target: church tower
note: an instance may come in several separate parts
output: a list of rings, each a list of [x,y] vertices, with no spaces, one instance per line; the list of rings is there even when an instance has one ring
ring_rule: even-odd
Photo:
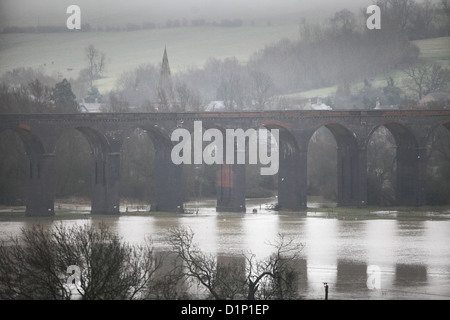
[[[168,58],[167,51],[165,47],[161,68],[158,88],[158,96],[160,108],[161,111],[169,111],[174,100],[174,96],[173,87],[170,68]]]

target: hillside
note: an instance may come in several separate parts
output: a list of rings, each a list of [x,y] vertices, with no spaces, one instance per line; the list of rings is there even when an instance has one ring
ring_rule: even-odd
[[[200,27],[190,27],[167,29],[142,30],[130,32],[85,32],[42,34],[0,34],[0,75],[17,67],[41,68],[45,73],[63,78],[76,78],[80,70],[85,67],[87,62],[84,57],[84,50],[91,42],[100,51],[106,53],[108,63],[105,78],[95,81],[101,92],[106,92],[114,87],[116,79],[124,72],[130,71],[143,64],[160,64],[165,45],[169,54],[170,65],[173,73],[195,66],[201,66],[211,57],[221,58],[233,56],[237,57],[241,63],[245,63],[251,55],[268,44],[276,42],[283,38],[297,39],[299,34],[299,24],[283,24],[270,26],[263,24],[258,24],[254,26],[244,26],[237,28],[225,28],[208,26]],[[436,61],[449,68],[450,64],[450,37],[437,38],[414,41],[419,47],[422,56]],[[292,98],[326,96],[336,91],[336,87],[329,87],[293,94],[286,96]],[[374,79],[374,85],[385,85],[385,76]],[[397,72],[393,72],[394,79],[399,80],[402,75]]]
[[[422,57],[436,62],[449,69],[450,69],[450,37],[442,37],[436,38],[412,41],[420,48],[420,57]],[[333,87],[320,88],[308,91],[300,92],[287,95],[283,96],[290,99],[309,98],[314,98],[319,96],[324,97],[334,94],[336,91],[337,86],[331,86]],[[402,84],[404,74],[398,70],[394,70],[388,75],[381,75],[373,79],[372,80],[372,84],[377,87],[382,87],[386,85],[386,77],[390,75],[401,88],[405,89]],[[363,87],[363,80],[355,86]]]
[[[68,78],[76,78],[80,70],[85,67],[87,62],[84,58],[84,50],[90,44],[94,44],[98,50],[105,53],[108,61],[105,77],[96,83],[101,91],[110,90],[114,85],[115,81],[123,72],[130,71],[142,64],[160,64],[164,48],[167,47],[172,71],[176,72],[192,66],[202,66],[208,58],[213,57],[219,58],[235,56],[244,64],[251,54],[268,44],[278,41],[283,38],[294,39],[298,37],[298,25],[292,24],[271,26],[245,26],[237,28],[201,27],[143,30],[128,32],[85,32],[42,34],[0,34],[0,75],[17,67],[42,68],[48,75],[57,75]]]

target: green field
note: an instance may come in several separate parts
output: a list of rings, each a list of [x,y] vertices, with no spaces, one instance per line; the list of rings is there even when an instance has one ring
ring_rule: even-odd
[[[440,64],[444,67],[450,69],[450,37],[443,37],[437,38],[413,41],[419,48],[421,57],[434,61]],[[322,97],[326,97],[335,93],[337,88],[335,85],[330,87],[322,88],[286,95],[284,96],[287,98],[293,99]],[[404,74],[398,70],[393,70],[390,74],[380,75],[372,79],[372,85],[376,87],[381,87],[386,86],[386,78],[390,75],[401,89],[406,89],[403,85]],[[353,84],[353,89],[362,88],[365,82],[361,81]]]
[[[274,43],[284,38],[297,39],[299,34],[299,25],[292,23],[269,26],[265,25],[251,26],[244,26],[236,28],[206,27],[193,27],[145,30],[130,32],[74,32],[50,34],[0,34],[0,75],[17,67],[41,68],[47,74],[59,77],[74,78],[78,77],[79,71],[87,65],[84,55],[84,49],[90,44],[94,44],[98,50],[105,53],[108,61],[105,77],[95,82],[102,93],[114,87],[116,79],[124,72],[133,70],[141,64],[160,64],[164,48],[168,50],[170,64],[173,74],[193,66],[200,67],[211,57],[222,58],[234,56],[238,58],[240,62],[245,63],[252,54],[266,45]],[[437,61],[450,69],[450,37],[437,38],[415,41],[421,50],[421,56]],[[300,96],[304,98],[322,96],[326,96],[336,91],[336,87],[328,87],[295,94],[288,96],[294,98]],[[374,78],[374,86],[385,85],[385,76]],[[398,72],[393,72],[394,78],[400,85],[402,75]]]
[[[94,44],[98,50],[105,53],[108,61],[105,77],[96,83],[101,91],[110,90],[114,85],[116,80],[123,72],[130,71],[143,64],[160,64],[165,46],[167,46],[172,72],[181,71],[192,66],[201,66],[211,57],[221,58],[235,56],[243,63],[255,52],[267,45],[278,41],[283,38],[297,39],[299,32],[299,25],[292,24],[271,26],[245,26],[237,28],[201,27],[143,30],[131,32],[84,32],[45,34],[0,34],[0,75],[17,67],[27,67],[40,68],[48,74],[69,78],[76,78],[80,70],[86,66],[87,62],[84,58],[84,49],[90,44]]]
[[[425,58],[432,59],[441,64],[447,68],[450,68],[450,37],[443,37],[441,38],[437,38],[421,40],[413,42],[420,48],[421,52],[421,56]]]

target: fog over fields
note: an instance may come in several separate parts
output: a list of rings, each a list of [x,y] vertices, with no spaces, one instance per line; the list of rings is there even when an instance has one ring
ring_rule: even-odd
[[[41,1],[23,0],[0,0],[0,30],[9,27],[21,27],[52,26],[64,29],[69,16],[66,12],[69,5],[76,4],[81,8],[82,31],[86,31],[85,27],[88,23],[91,30],[111,31],[118,27],[119,32],[100,32],[32,33],[4,34],[0,35],[0,75],[17,67],[42,68],[48,74],[57,74],[61,77],[76,77],[84,64],[83,51],[87,45],[92,43],[108,56],[108,69],[102,80],[97,83],[101,90],[111,88],[119,75],[124,72],[146,63],[158,64],[161,60],[163,49],[167,45],[173,71],[181,70],[191,66],[202,66],[209,57],[221,58],[235,56],[242,62],[246,61],[252,53],[283,38],[298,39],[300,21],[316,22],[329,17],[335,12],[346,8],[355,12],[370,4],[372,0],[346,0],[342,1],[320,0],[315,1],[307,0],[140,0],[119,1],[115,0],[98,0],[94,1],[82,0],[45,0]],[[192,28],[166,28],[168,21],[172,20],[181,22],[185,21],[187,26],[191,26],[194,19],[220,23],[225,20],[242,20],[242,28],[218,28],[205,26]],[[147,23],[161,27],[153,30],[140,30],[136,32],[122,32],[129,23],[140,27]]]
[[[450,0],[96,0],[0,0],[0,115],[95,112],[127,113],[184,112],[246,112],[300,110],[337,110],[357,111],[377,110],[450,110]],[[402,196],[408,194],[431,205],[448,205],[450,197],[450,137],[446,118],[438,121],[444,125],[425,141],[422,136],[412,137],[406,124],[390,122],[367,128],[367,135],[353,139],[349,126],[331,122],[327,118],[308,147],[307,176],[301,175],[307,185],[308,196],[338,203],[348,193],[359,194],[352,188],[343,190],[341,184],[354,184],[352,159],[366,159],[355,152],[367,149],[367,162],[357,164],[367,167],[367,184],[359,186],[368,196],[359,203],[381,206],[403,205]],[[79,198],[84,203],[91,195],[91,181],[97,181],[96,171],[92,174],[92,150],[88,140],[90,132],[72,129],[56,149],[55,197],[60,199]],[[158,181],[154,158],[157,151],[142,127],[122,146],[120,198],[145,204],[153,203]],[[31,176],[24,148],[15,148],[21,137],[10,131],[0,140],[0,162],[0,205],[25,205],[27,189],[26,179]],[[204,166],[199,180],[197,167],[186,168],[186,199],[216,198],[217,168]],[[277,194],[279,180],[262,178],[255,166],[246,178],[246,198],[268,198]],[[411,183],[405,176],[421,166],[426,142],[428,150],[428,172],[420,171],[413,179],[417,185],[399,192],[396,188]],[[353,172],[349,180],[337,178],[342,172]],[[66,11],[72,5],[79,5],[80,14]],[[378,9],[367,14],[367,8],[376,2]],[[359,175],[365,179],[364,167],[357,167]],[[425,190],[426,195],[418,197],[415,190]],[[287,137],[289,148],[298,142]],[[298,128],[301,132],[313,133],[307,128]],[[303,158],[303,137],[299,146]],[[71,20],[76,20],[77,27],[71,28]],[[348,148],[350,153],[336,152]]]
[[[81,7],[83,22],[94,26],[111,25],[129,22],[140,23],[149,21],[156,22],[163,22],[169,19],[226,19],[237,18],[245,20],[273,19],[283,22],[289,22],[300,17],[316,17],[326,16],[340,8],[356,9],[369,5],[371,0],[344,0],[340,1],[328,0],[232,0],[131,0],[127,1],[113,0],[98,0],[94,1],[82,0],[75,1],[71,0],[44,0],[40,1],[28,0],[0,0],[0,27],[13,25],[20,26],[54,24],[64,24],[67,18],[66,9],[70,5],[75,4]]]

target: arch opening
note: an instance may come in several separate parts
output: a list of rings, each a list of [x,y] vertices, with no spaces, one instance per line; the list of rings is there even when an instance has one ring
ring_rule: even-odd
[[[257,212],[265,210],[270,210],[277,208],[279,191],[278,186],[279,162],[279,158],[274,159],[277,155],[275,151],[280,150],[280,143],[273,135],[269,134],[269,130],[277,129],[281,132],[287,129],[280,125],[274,125],[265,124],[258,127],[254,128],[255,132],[250,136],[246,140],[245,190],[246,208],[250,208],[251,212]],[[252,149],[255,154],[257,159],[256,164],[250,162],[250,153]],[[257,129],[264,129],[268,130],[266,135],[260,133]],[[283,134],[283,143],[287,143],[284,133]],[[249,147],[250,140],[255,146]],[[261,155],[266,158],[261,161]],[[296,148],[292,144],[289,148]],[[274,161],[278,161],[278,165],[274,164]],[[265,149],[262,145],[265,144]]]
[[[57,142],[55,148],[55,162],[56,174],[55,187],[56,197],[59,198],[58,208],[64,208],[66,205],[70,210],[74,209],[73,201],[76,203],[75,208],[84,212],[89,212],[93,214],[119,214],[119,202],[118,193],[119,179],[118,175],[119,167],[118,157],[113,153],[110,153],[110,149],[109,144],[105,136],[95,129],[88,127],[76,127],[62,133]]]
[[[2,163],[8,166],[9,161],[9,168],[2,169],[2,176],[6,178],[5,184],[6,194],[10,199],[4,199],[8,202],[15,204],[26,203],[25,215],[30,216],[48,216],[54,215],[53,176],[53,155],[45,153],[44,147],[38,137],[25,128],[14,128],[16,129],[1,131],[7,136],[0,147],[6,150],[2,150],[3,160],[7,161]],[[17,174],[18,190],[10,194],[11,189],[9,184],[11,178],[10,174],[14,175],[15,169]],[[8,159],[5,159],[13,154],[13,158]],[[13,145],[19,144],[18,149]],[[14,165],[11,161],[17,161]],[[21,198],[17,198],[19,193]],[[23,183],[25,179],[25,187]]]
[[[303,166],[303,153],[295,137],[288,127],[277,123],[265,123],[261,125],[269,130],[279,129],[279,141],[274,141],[272,147],[278,148],[278,173],[272,176],[266,176],[264,179],[270,182],[271,186],[278,190],[277,201],[275,207],[282,210],[298,210],[306,207],[306,193],[305,168]]]
[[[308,207],[320,207],[335,206],[337,201],[337,145],[336,140],[332,132],[325,126],[323,126],[314,132],[308,144],[307,167],[307,181]]]
[[[418,204],[423,190],[419,190],[419,165],[420,155],[417,141],[413,134],[403,124],[393,122],[383,124],[374,128],[370,135],[367,143],[368,155],[367,161],[368,187],[368,197],[369,204],[378,205],[405,205],[414,206]]]
[[[426,205],[445,205],[450,204],[450,121],[434,129],[429,136],[427,143],[427,150],[426,183]]]
[[[386,127],[381,126],[372,133],[367,146],[367,181],[368,205],[379,205],[381,206],[394,205],[396,201],[395,193],[397,164],[396,161],[396,143],[394,137]]]
[[[124,183],[121,187],[121,194],[127,197],[123,203],[125,212],[127,200],[136,201],[140,204],[143,210],[175,212],[179,212],[183,211],[183,170],[182,166],[176,166],[171,159],[171,153],[173,145],[168,134],[156,125],[151,126],[141,126],[129,132],[124,141],[121,148],[120,155],[121,162],[120,169]]]
[[[88,129],[72,129],[63,133],[56,144],[55,151],[55,201],[57,210],[70,210],[90,212],[92,207],[92,185],[99,183],[100,175],[100,166],[95,159],[94,154],[99,154],[99,146],[95,142],[96,139],[91,139],[92,134],[88,135]]]
[[[311,137],[308,142],[308,166],[312,166],[312,169],[308,168],[308,172],[310,176],[311,187],[310,191],[312,194],[320,192],[322,197],[326,200],[323,206],[349,206],[360,205],[360,191],[358,187],[359,171],[359,152],[355,134],[343,125],[338,123],[326,123],[318,128]],[[314,190],[314,180],[316,184],[320,184],[319,191]],[[313,175],[318,172],[317,176]]]
[[[26,186],[27,174],[31,168],[27,168],[27,163],[30,164],[27,160],[27,151],[25,140],[24,142],[25,133],[20,134],[19,132],[12,130],[5,130],[0,133],[0,205],[11,207],[25,206],[27,202],[27,190]]]
[[[213,123],[202,124],[202,139],[201,143],[202,161],[194,159],[195,145],[194,140],[196,136],[191,132],[191,164],[185,165],[186,193],[196,203],[205,203],[216,197],[216,211],[229,212],[246,212],[246,198],[253,198],[255,192],[257,197],[261,197],[261,190],[268,180],[273,181],[274,176],[260,176],[262,168],[272,170],[272,166],[265,163],[261,166],[257,161],[259,157],[259,136],[256,128],[248,128],[242,129],[230,128],[230,131]],[[269,146],[265,145],[270,153],[267,158],[273,156]],[[231,155],[235,157],[231,163]],[[245,139],[240,135],[245,134]],[[234,138],[234,143],[229,139]],[[248,147],[251,140],[252,146]],[[270,195],[274,194],[272,189]],[[269,139],[263,141],[267,143]],[[278,164],[275,169],[278,170]]]
[[[215,206],[217,211],[236,211],[236,193],[233,194],[235,179],[233,167],[225,165],[226,130],[222,127],[214,124],[202,123],[202,127],[195,127],[190,131],[191,147],[191,154],[190,163],[183,165],[185,197],[187,212],[197,213],[202,206]],[[213,135],[207,139],[204,133],[210,129],[215,130]],[[201,140],[201,149],[196,148],[196,144],[195,139]],[[220,132],[222,139],[215,136]],[[199,154],[195,155],[196,152],[201,152],[201,162]],[[201,130],[201,134],[197,132],[194,130]],[[217,163],[218,162],[223,162],[223,164]],[[220,146],[223,149],[219,150]],[[218,138],[219,141],[214,140]]]
[[[120,157],[120,175],[121,179],[120,188],[121,210],[126,212],[133,211],[145,211],[149,209],[148,206],[155,202],[155,149],[153,141],[156,137],[146,129],[138,128],[125,137],[121,148]]]

